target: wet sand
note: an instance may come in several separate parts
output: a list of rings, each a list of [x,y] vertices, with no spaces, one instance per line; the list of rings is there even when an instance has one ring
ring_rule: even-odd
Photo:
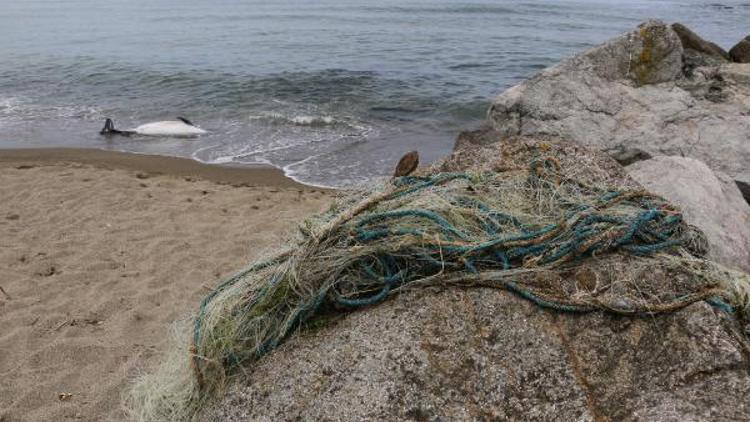
[[[45,165],[57,163],[69,163],[86,164],[105,169],[119,169],[136,171],[156,175],[182,176],[187,177],[194,176],[205,180],[238,185],[257,186],[267,186],[291,188],[303,188],[308,187],[286,177],[281,170],[275,168],[263,166],[251,167],[234,167],[205,164],[189,159],[164,156],[139,154],[92,149],[74,148],[41,148],[37,149],[0,149],[0,164],[18,164]]]
[[[0,358],[0,421],[121,420],[120,399],[123,389],[136,374],[153,366],[168,343],[172,321],[188,316],[213,285],[278,244],[298,220],[329,205],[333,192],[301,185],[283,176],[280,171],[268,168],[247,169],[211,166],[184,159],[79,149],[50,149],[46,150],[0,150]]]

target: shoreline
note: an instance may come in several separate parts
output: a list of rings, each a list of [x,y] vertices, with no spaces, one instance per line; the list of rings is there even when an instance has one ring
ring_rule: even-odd
[[[141,172],[151,175],[163,175],[177,177],[194,177],[222,184],[229,184],[239,186],[267,186],[285,188],[334,190],[333,188],[304,184],[286,175],[283,170],[270,166],[234,166],[218,164],[209,164],[188,158],[115,151],[90,148],[22,148],[0,149],[0,163],[27,163],[33,166],[41,164],[50,165],[61,163],[72,163],[83,164],[105,169],[118,169]]]

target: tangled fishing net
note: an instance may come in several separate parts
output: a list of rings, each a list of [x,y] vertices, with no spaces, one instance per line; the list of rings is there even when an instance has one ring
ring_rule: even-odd
[[[294,332],[317,321],[323,315],[347,311],[377,304],[399,290],[434,285],[482,286],[505,289],[546,308],[564,312],[602,311],[628,315],[652,314],[673,311],[702,300],[745,321],[749,314],[748,276],[726,270],[701,258],[707,246],[701,233],[684,223],[681,212],[663,199],[640,189],[595,186],[564,178],[554,157],[532,161],[527,171],[439,173],[424,177],[396,178],[373,191],[355,193],[336,203],[328,212],[305,221],[287,249],[254,264],[223,282],[203,300],[193,321],[181,337],[184,343],[158,372],[141,378],[131,393],[128,406],[136,420],[189,420],[207,401],[221,393],[230,378],[250,374],[254,362],[277,347]]]

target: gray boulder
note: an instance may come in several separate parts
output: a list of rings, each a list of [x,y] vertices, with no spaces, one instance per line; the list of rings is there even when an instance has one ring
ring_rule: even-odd
[[[643,318],[615,316],[602,313],[578,314],[548,311],[503,290],[484,288],[431,287],[407,291],[371,308],[330,319],[327,325],[302,332],[265,357],[250,370],[248,381],[233,386],[225,397],[199,416],[202,421],[370,421],[393,420],[438,421],[579,421],[636,420],[661,421],[744,420],[750,411],[750,361],[746,328],[726,314],[700,301],[675,312]],[[495,143],[499,133],[487,129],[463,134],[459,148],[448,158],[420,172],[473,170],[518,171],[530,157],[554,156],[562,172],[590,183],[638,186],[612,158],[579,145],[552,139],[514,138]],[[639,293],[650,296],[654,287],[673,292],[686,281],[647,266],[635,279],[645,289]],[[578,278],[589,271],[581,268],[570,279],[608,284],[596,274]],[[594,264],[620,281],[624,273],[608,267],[604,259]]]
[[[684,50],[679,37],[672,28],[659,21],[651,21],[641,25],[638,29],[564,61],[509,89],[497,97],[488,112],[488,124],[501,135],[554,136],[599,149],[626,163],[638,158],[661,155],[682,155],[700,159],[713,169],[727,174],[739,183],[750,184],[750,71],[750,65],[730,63],[691,69],[688,76],[683,62]]]
[[[715,173],[703,163],[695,159],[679,157],[658,157],[639,162],[627,167],[628,174],[652,192],[662,196],[681,207],[687,222],[698,227],[705,234],[709,244],[709,257],[725,265],[750,272],[750,206],[743,198],[736,184],[725,175]]]
[[[744,345],[724,317],[705,303],[697,303],[672,314],[649,318],[626,318],[599,314],[573,315],[546,311],[509,293],[491,288],[407,292],[382,304],[353,314],[320,330],[296,337],[258,363],[247,384],[234,387],[227,396],[201,419],[217,421],[373,421],[394,420],[435,421],[499,421],[503,420],[554,421],[644,420],[653,421],[726,421],[745,420],[750,410],[750,368],[742,352]]]
[[[748,36],[742,40],[735,45],[731,50],[730,48],[729,54],[732,60],[738,63],[750,63],[750,36]]]

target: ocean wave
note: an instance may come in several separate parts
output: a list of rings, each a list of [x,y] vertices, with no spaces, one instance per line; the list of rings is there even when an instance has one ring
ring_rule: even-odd
[[[349,70],[336,68],[302,72],[284,72],[262,75],[252,75],[219,71],[162,69],[130,65],[104,58],[77,57],[68,59],[52,59],[16,66],[5,81],[0,80],[0,90],[36,97],[34,101],[59,108],[57,112],[68,118],[77,113],[85,119],[98,115],[95,109],[73,111],[66,108],[68,104],[87,104],[93,98],[97,100],[96,108],[121,116],[125,115],[135,120],[168,118],[177,115],[187,115],[197,120],[215,119],[244,121],[250,115],[250,120],[268,125],[347,131],[350,136],[370,131],[371,121],[386,123],[419,119],[435,111],[452,109],[474,100],[469,82],[453,82],[454,76],[394,74],[372,71]],[[30,81],[24,69],[30,67],[38,69],[34,79]],[[48,95],[51,86],[56,87],[53,95]]]
[[[331,116],[311,116],[301,115],[292,117],[291,121],[295,124],[301,126],[328,126],[340,123]]]
[[[18,97],[0,97],[0,116],[8,120],[17,120],[21,121],[40,120],[69,119],[93,120],[101,118],[101,111],[96,107],[85,105],[51,105],[38,103],[31,100]]]
[[[342,119],[338,119],[329,115],[323,115],[319,116],[313,115],[296,115],[288,116],[282,113],[272,112],[270,113],[254,115],[249,116],[250,121],[260,121],[272,124],[281,125],[291,125],[307,127],[345,127],[354,129],[362,126],[356,125]]]
[[[458,15],[463,14],[474,15],[478,14],[485,15],[510,15],[520,13],[516,8],[492,5],[465,5],[461,6],[447,6],[443,7],[421,6],[377,6],[365,7],[364,9],[374,13],[397,13],[420,14],[443,14]]]
[[[17,99],[12,97],[7,98],[0,98],[0,117],[7,119],[9,117],[14,115],[19,103]]]

